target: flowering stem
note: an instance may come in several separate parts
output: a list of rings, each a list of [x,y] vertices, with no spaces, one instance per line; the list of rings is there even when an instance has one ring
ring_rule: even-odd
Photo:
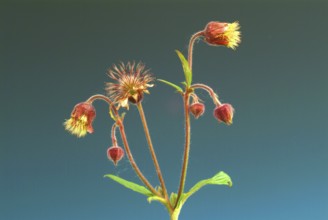
[[[149,182],[142,173],[134,160],[134,159],[130,150],[129,146],[125,132],[124,126],[122,121],[119,118],[116,123],[118,124],[121,136],[126,152],[131,165],[140,179],[154,195],[161,196]]]
[[[194,84],[189,88],[194,89],[202,89],[208,92],[209,94],[212,98],[215,105],[221,105],[221,103],[218,98],[218,96],[213,90],[213,89],[206,85],[202,84]]]
[[[190,123],[189,106],[189,102],[190,94],[187,90],[184,96],[184,102],[185,122],[185,143],[184,152],[182,169],[181,173],[180,180],[179,188],[177,197],[175,207],[176,208],[183,192],[184,190],[185,183],[186,179],[187,170],[189,158],[190,146]]]
[[[153,162],[155,166],[156,171],[163,191],[163,194],[169,205],[169,201],[167,191],[165,184],[160,168],[155,152],[153,146],[150,135],[147,123],[143,109],[141,102],[140,101],[137,105],[137,106],[141,119],[144,129],[145,134],[149,148]]]
[[[200,32],[197,32],[193,35],[192,36],[189,42],[188,53],[188,61],[190,69],[192,69],[192,64],[193,50],[193,46],[196,39],[204,34],[204,32],[202,31],[198,31]]]
[[[182,168],[180,178],[178,193],[176,201],[174,208],[177,208],[178,203],[184,190],[185,183],[186,179],[188,164],[189,160],[190,146],[190,129],[191,131],[190,124],[189,105],[190,95],[192,90],[191,87],[186,86],[186,90],[184,94],[183,103],[184,101],[185,122],[185,144],[184,151]],[[197,38],[204,35],[204,31],[199,31],[192,35],[189,42],[188,51],[188,61],[191,72],[192,71],[193,49],[194,43]]]
[[[86,100],[86,102],[92,103],[93,101],[98,100],[102,100],[108,103],[111,110],[113,110],[115,115],[118,115],[118,112],[114,105],[114,103],[109,98],[105,96],[100,94],[95,94],[97,95],[94,95],[88,98],[90,99]]]
[[[112,127],[111,132],[112,144],[113,146],[117,146],[117,140],[115,132],[116,133],[115,131],[117,126],[117,125],[115,122]]]
[[[106,101],[109,105],[110,109],[113,110],[114,113],[117,119],[115,124],[112,127],[112,134],[111,134],[113,145],[117,145],[117,140],[115,136],[115,130],[118,125],[120,132],[123,143],[129,160],[131,165],[140,179],[154,195],[161,196],[149,182],[146,178],[142,173],[134,160],[134,159],[130,150],[125,131],[123,122],[118,113],[118,112],[113,103],[109,98],[103,95],[99,94],[90,97],[86,102],[87,102],[91,103],[96,100],[102,100]]]

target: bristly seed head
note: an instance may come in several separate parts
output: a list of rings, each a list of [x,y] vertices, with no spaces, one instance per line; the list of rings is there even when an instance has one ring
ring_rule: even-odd
[[[150,73],[148,69],[145,69],[145,65],[140,62],[136,65],[135,62],[129,62],[126,64],[122,63],[118,66],[114,65],[111,69],[108,70],[108,76],[118,82],[110,82],[106,83],[106,90],[108,94],[114,101],[114,102],[118,104],[118,108],[123,107],[129,109],[129,102],[136,104],[142,101],[144,92],[145,93],[149,94],[148,88],[154,85],[150,83],[155,79]]]

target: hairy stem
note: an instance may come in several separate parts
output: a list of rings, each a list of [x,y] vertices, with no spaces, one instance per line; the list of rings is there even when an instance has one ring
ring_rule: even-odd
[[[169,200],[167,191],[163,177],[161,171],[156,155],[154,150],[150,135],[146,119],[141,102],[140,101],[137,105],[138,110],[140,115],[144,130],[147,141],[151,155],[156,171],[157,174],[163,191],[163,195],[169,204]]]
[[[94,95],[89,98],[87,98],[89,99],[85,101],[90,103],[94,102],[96,100],[102,100],[108,103],[109,105],[110,110],[112,110],[116,116],[117,114],[118,116],[118,112],[115,106],[114,105],[113,101],[111,100],[106,96],[99,94],[95,94],[97,95]]]
[[[117,145],[116,130],[115,132],[117,125],[118,124],[114,123],[111,130],[111,134],[112,144],[113,146],[117,146]]]
[[[115,130],[118,125],[120,132],[124,147],[128,158],[132,167],[138,176],[139,178],[152,193],[157,196],[162,197],[149,182],[146,178],[142,173],[136,163],[132,155],[127,139],[123,122],[119,115],[119,114],[112,101],[107,97],[103,95],[99,94],[90,97],[86,102],[92,103],[93,101],[98,100],[102,100],[106,101],[109,105],[110,111],[111,109],[114,113],[115,117],[117,118],[116,122],[117,123],[112,126],[112,133],[111,138],[112,136],[113,145],[117,144],[117,140],[115,136]]]
[[[142,173],[134,160],[134,159],[130,150],[129,146],[125,132],[124,126],[122,121],[120,120],[119,119],[116,123],[118,124],[120,132],[125,149],[129,160],[131,164],[131,165],[140,179],[154,195],[161,196],[149,182]]]
[[[208,86],[204,84],[194,84],[189,88],[196,89],[202,89],[208,92],[211,97],[212,98],[215,105],[221,105],[221,103],[218,98],[218,96],[213,90],[213,89]]]
[[[196,39],[204,34],[204,32],[202,31],[198,31],[200,32],[197,32],[190,38],[188,50],[188,61],[190,69],[192,69],[192,63],[193,53],[193,49],[194,43]]]
[[[179,201],[184,190],[185,183],[186,179],[188,164],[189,160],[190,144],[190,121],[189,106],[189,102],[190,94],[187,92],[186,92],[183,99],[184,103],[185,121],[185,144],[184,151],[182,168],[180,177],[180,181],[178,193],[176,202],[175,207],[176,208]]]

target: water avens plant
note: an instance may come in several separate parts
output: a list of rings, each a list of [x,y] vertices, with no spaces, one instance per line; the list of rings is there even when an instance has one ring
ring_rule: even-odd
[[[168,192],[155,151],[148,126],[142,103],[145,94],[149,94],[149,90],[154,84],[155,78],[145,66],[143,63],[129,62],[125,64],[114,65],[108,71],[108,75],[112,81],[106,84],[107,95],[97,94],[92,96],[85,101],[75,105],[70,118],[64,122],[65,129],[77,137],[81,137],[94,132],[92,124],[96,116],[96,111],[93,105],[94,100],[102,100],[108,103],[109,109],[109,114],[113,121],[111,132],[112,145],[107,149],[107,156],[116,166],[122,158],[126,155],[134,171],[141,181],[142,185],[126,180],[112,174],[107,174],[105,176],[130,189],[147,197],[148,202],[157,201],[163,204],[166,208],[169,214],[171,220],[178,220],[181,209],[189,197],[205,185],[211,184],[232,186],[232,181],[228,174],[222,171],[207,179],[201,180],[188,190],[185,190],[185,185],[189,158],[191,133],[190,113],[198,120],[205,112],[205,106],[197,95],[197,90],[204,90],[208,93],[214,104],[213,116],[220,122],[230,125],[232,124],[234,109],[231,104],[225,103],[221,103],[219,97],[212,88],[204,84],[198,83],[193,83],[192,58],[193,60],[193,47],[196,40],[201,39],[209,45],[214,46],[223,46],[234,49],[240,44],[240,35],[238,22],[229,23],[213,21],[208,23],[204,29],[192,35],[189,42],[187,59],[178,49],[176,52],[181,62],[185,79],[181,86],[163,79],[156,79],[159,81],[173,87],[175,91],[181,95],[184,109],[185,139],[181,173],[177,192]],[[154,187],[140,169],[133,157],[131,149],[126,134],[124,124],[125,122],[124,117],[129,109],[130,105],[137,108],[144,131],[150,153],[159,181],[159,185]],[[120,147],[117,142],[116,133],[118,129],[124,148]]]

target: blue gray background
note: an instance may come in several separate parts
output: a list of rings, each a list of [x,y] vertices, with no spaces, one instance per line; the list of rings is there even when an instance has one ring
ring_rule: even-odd
[[[199,41],[195,46],[194,63],[194,82],[205,83],[218,92],[223,102],[232,103],[236,110],[234,124],[228,127],[215,121],[212,115],[213,105],[205,92],[198,93],[206,104],[206,114],[198,120],[192,120],[192,135],[190,163],[187,181],[187,189],[199,180],[210,177],[220,170],[227,172],[233,179],[234,186],[230,188],[223,186],[207,186],[192,197],[183,207],[180,219],[271,220],[328,220],[328,101],[328,56],[327,1],[239,1],[10,1],[1,1],[0,6],[0,78],[1,117],[0,135],[0,220],[56,220],[153,219],[164,220],[169,219],[165,209],[157,203],[148,204],[145,198],[102,176],[110,173],[138,182],[125,157],[116,168],[106,157],[106,149],[111,145],[109,133],[113,121],[108,117],[106,103],[96,102],[97,116],[94,126],[95,134],[79,139],[65,132],[62,123],[69,116],[74,105],[97,93],[104,93],[104,83],[109,80],[105,73],[112,64],[131,60],[142,61],[150,68],[156,77],[178,83],[183,80],[182,69],[174,50],[179,48],[185,55],[190,34],[202,29],[208,21],[216,20],[231,22],[237,20],[241,23],[242,43],[236,51],[221,47],[211,47]],[[183,147],[183,115],[181,97],[170,88],[158,82],[143,101],[153,140],[169,191],[177,191]],[[158,184],[136,109],[132,108],[126,116],[126,129],[133,153],[140,167],[154,185]]]

